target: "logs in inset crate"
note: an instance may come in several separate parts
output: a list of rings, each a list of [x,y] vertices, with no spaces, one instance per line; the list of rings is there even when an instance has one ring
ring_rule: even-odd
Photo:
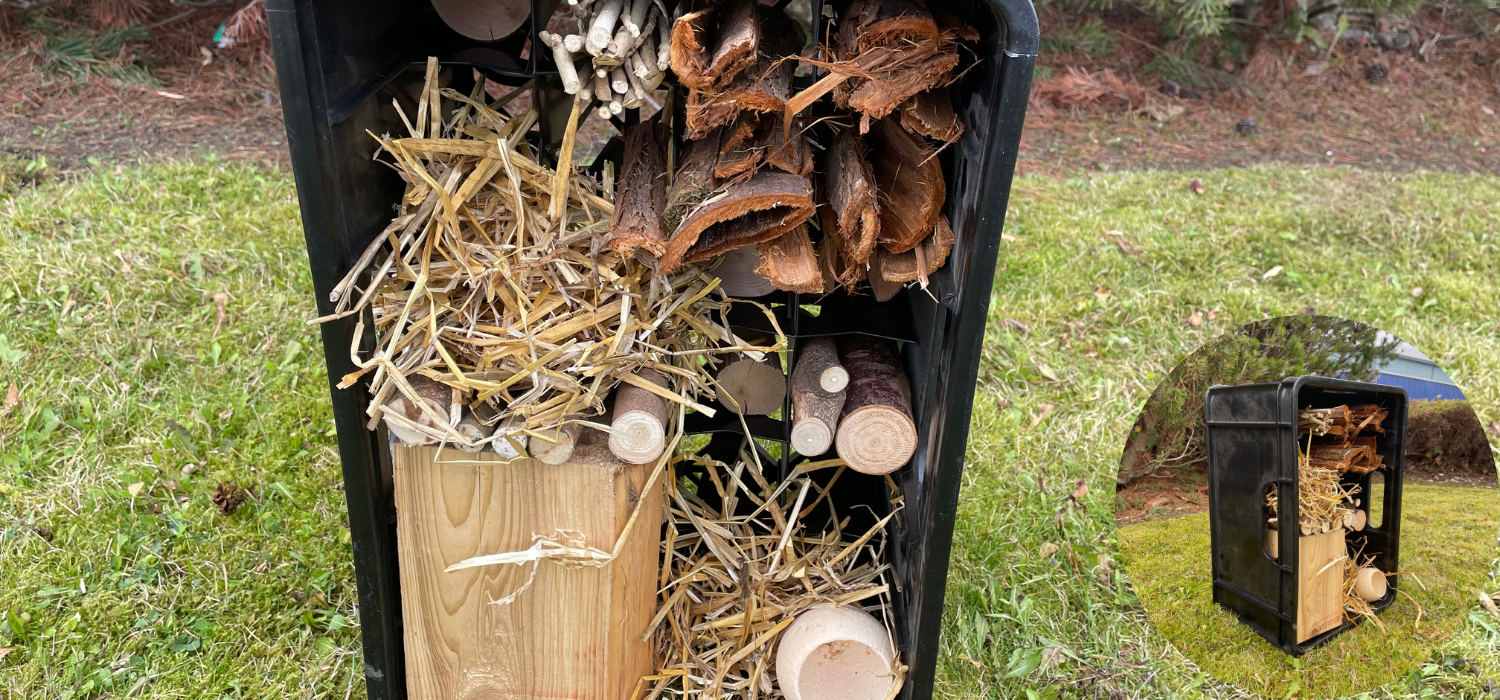
[[[645,493],[652,465],[628,465],[613,456],[599,433],[586,430],[568,461],[555,466],[524,458],[507,462],[491,452],[468,453],[431,447],[393,446],[405,651],[409,696],[413,700],[476,698],[623,700],[652,668],[651,648],[641,637],[654,611],[662,506],[660,481]],[[640,509],[617,559],[593,566],[547,558],[533,563],[493,565],[449,571],[444,570],[471,557],[523,551],[535,545],[535,535],[610,553],[636,509]]]

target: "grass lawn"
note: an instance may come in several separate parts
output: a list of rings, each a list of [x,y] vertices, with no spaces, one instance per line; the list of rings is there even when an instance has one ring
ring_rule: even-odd
[[[0,390],[17,386],[17,401],[0,415],[0,650],[0,697],[266,698],[361,697],[363,689],[343,503],[316,330],[305,325],[313,301],[289,175],[245,166],[198,161],[120,170],[101,168],[75,181],[22,192],[0,204]],[[1122,436],[1159,374],[1201,343],[1237,323],[1309,307],[1378,324],[1417,345],[1458,379],[1485,423],[1500,420],[1500,281],[1500,180],[1442,175],[1395,176],[1336,170],[1267,169],[1201,173],[1206,194],[1190,195],[1184,174],[1132,174],[1018,182],[1002,271],[996,279],[945,618],[938,694],[947,697],[1235,697],[1237,691],[1202,673],[1152,629],[1120,567],[1111,493]],[[1470,604],[1460,627],[1416,673],[1404,675],[1381,695],[1479,694],[1485,678],[1500,677],[1500,623]],[[249,486],[253,497],[231,516],[216,511],[211,492],[221,480]],[[1491,591],[1494,551],[1486,549],[1469,564]],[[1191,328],[1188,314],[1218,308],[1217,320]],[[1073,505],[1078,479],[1088,491]]]
[[[1209,519],[1207,513],[1131,525],[1118,530],[1123,563],[1149,618],[1183,655],[1217,678],[1265,695],[1283,697],[1302,688],[1318,698],[1349,695],[1391,682],[1427,658],[1469,614],[1478,590],[1486,586],[1487,571],[1473,562],[1486,562],[1494,555],[1496,523],[1500,523],[1500,498],[1493,489],[1417,484],[1408,484],[1404,490],[1400,570],[1411,573],[1398,582],[1403,594],[1380,616],[1384,630],[1366,621],[1295,661],[1212,601]]]

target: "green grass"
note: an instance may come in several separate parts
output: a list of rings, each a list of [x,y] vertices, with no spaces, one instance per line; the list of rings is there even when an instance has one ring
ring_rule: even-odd
[[[1391,682],[1427,658],[1466,617],[1474,605],[1475,591],[1485,587],[1487,571],[1472,564],[1493,556],[1495,523],[1500,522],[1500,498],[1492,489],[1410,484],[1404,488],[1400,571],[1411,572],[1397,583],[1404,593],[1379,617],[1385,628],[1365,622],[1294,661],[1212,601],[1209,524],[1207,513],[1128,526],[1119,530],[1122,561],[1151,621],[1186,657],[1217,678],[1259,693],[1280,698],[1302,688],[1318,698],[1349,695]]]
[[[1432,174],[1394,175],[1332,169],[1275,168],[1194,173],[1127,173],[1065,179],[1023,178],[1016,183],[1007,229],[1016,239],[1004,249],[992,296],[950,574],[938,693],[959,698],[1103,697],[1156,698],[1238,697],[1240,692],[1202,670],[1152,627],[1122,569],[1113,518],[1113,485],[1125,431],[1165,370],[1202,344],[1239,324],[1309,308],[1378,325],[1415,344],[1459,381],[1484,424],[1500,420],[1500,215],[1500,179]],[[1376,697],[1479,696],[1483,678],[1500,678],[1500,623],[1471,604],[1456,633],[1419,667],[1392,669],[1402,678],[1374,693]],[[1494,523],[1490,523],[1484,551],[1468,563],[1495,590]],[[1217,309],[1216,319],[1194,328],[1186,320],[1195,311]],[[1089,488],[1080,505],[1069,501],[1077,479]],[[1195,197],[1187,187],[1196,177],[1207,191]],[[1024,323],[1029,335],[1002,320]]]
[[[297,698],[363,696],[345,516],[316,330],[302,323],[312,314],[312,295],[289,175],[255,168],[200,162],[96,170],[78,180],[22,190],[0,204],[0,392],[16,383],[21,401],[0,419],[0,644],[0,697]],[[1181,356],[1236,323],[1309,307],[1378,324],[1411,341],[1450,371],[1486,424],[1500,419],[1500,304],[1493,293],[1500,256],[1500,180],[1274,169],[1181,175],[1155,173],[1019,182],[987,333],[942,641],[940,697],[1235,697],[1235,691],[1201,672],[1152,628],[1119,566],[1110,489],[1123,435],[1158,376]],[[1500,677],[1500,626],[1471,605],[1460,629],[1427,664],[1380,695],[1479,694],[1482,678]],[[256,496],[231,517],[215,512],[209,494],[220,479],[250,485]],[[1194,329],[1183,321],[1193,310],[1216,308],[1219,319]],[[1115,229],[1137,254],[1127,255],[1102,234]],[[1470,564],[1487,577],[1495,553],[1485,552]],[[1069,502],[1077,478],[1090,488],[1079,506]],[[1196,175],[1209,191],[1195,198],[1185,184]],[[222,325],[213,297],[228,294]],[[1007,317],[1026,324],[1029,335],[999,322]]]
[[[119,170],[99,169],[77,181],[22,191],[0,205],[0,396],[14,384],[20,401],[0,415],[0,646],[16,649],[0,661],[0,697],[308,698],[362,695],[349,541],[317,331],[308,327],[311,289],[291,178],[278,172],[207,162]],[[232,517],[218,514],[209,495],[220,480],[239,482],[255,493]],[[227,293],[222,323],[214,296]]]

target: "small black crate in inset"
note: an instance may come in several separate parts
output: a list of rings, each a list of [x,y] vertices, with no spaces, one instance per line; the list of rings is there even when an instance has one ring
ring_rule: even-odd
[[[1214,599],[1266,639],[1297,657],[1354,625],[1344,611],[1345,556],[1387,574],[1360,591],[1385,592],[1367,603],[1374,613],[1386,609],[1396,598],[1396,580],[1388,575],[1398,571],[1400,515],[1408,399],[1404,388],[1314,376],[1301,376],[1274,383],[1211,387],[1205,399]],[[1299,508],[1299,471],[1305,454],[1314,466],[1343,463],[1337,488],[1355,493],[1340,503],[1343,527],[1313,524]],[[1299,413],[1309,409],[1331,409],[1306,414],[1318,423],[1299,429]]]

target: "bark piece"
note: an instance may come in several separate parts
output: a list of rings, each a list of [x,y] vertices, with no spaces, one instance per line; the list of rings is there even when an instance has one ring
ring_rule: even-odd
[[[825,235],[830,232],[839,236],[842,251],[851,263],[862,263],[869,259],[880,234],[881,223],[879,195],[873,170],[866,156],[864,142],[852,129],[841,129],[835,136],[824,165],[827,196],[831,211],[836,217],[834,227],[825,227]]]
[[[940,216],[938,223],[931,234],[919,246],[900,254],[887,253],[882,250],[878,256],[878,264],[879,276],[887,282],[902,283],[921,281],[925,287],[927,277],[935,272],[943,266],[954,244],[954,236],[945,216]]]
[[[668,274],[683,262],[697,262],[711,258],[734,248],[776,238],[807,220],[814,213],[811,186],[807,178],[779,172],[763,171],[747,181],[735,184],[708,199],[684,216],[673,235],[661,260],[660,270]]]
[[[963,131],[963,127],[953,110],[950,97],[946,89],[936,89],[920,93],[907,100],[901,107],[901,123],[907,129],[938,141],[949,143],[957,141]]]
[[[780,114],[758,115],[752,112],[741,112],[734,124],[725,131],[714,173],[716,178],[724,180],[750,176],[763,164],[797,175],[806,176],[811,173],[813,165],[812,154],[801,129],[796,129],[789,140],[785,135]]]
[[[625,130],[623,167],[616,192],[615,209],[611,224],[611,247],[623,255],[628,255],[638,248],[644,249],[653,256],[659,257],[665,252],[666,240],[661,217],[666,207],[665,175],[666,167],[663,151],[656,142],[656,124],[654,120],[629,126]]]
[[[712,86],[724,86],[757,61],[757,51],[761,38],[761,23],[757,0],[730,0],[722,9],[716,31],[716,42],[703,75],[710,81]]]
[[[753,298],[768,295],[776,289],[769,280],[755,271],[758,260],[756,247],[744,246],[728,251],[722,256],[718,265],[711,272],[721,279],[720,287],[728,296],[740,298]]]
[[[615,390],[609,449],[623,461],[633,464],[641,464],[653,461],[660,456],[665,447],[666,412],[665,399],[638,386],[622,382]],[[636,373],[639,377],[664,388],[668,386],[666,378],[654,370],[642,370]]]
[[[749,359],[742,359],[725,366],[719,373],[716,380],[721,390],[719,398],[722,404],[732,411],[744,415],[768,415],[783,407],[787,391],[786,378],[780,369],[768,359],[760,362]]]
[[[800,117],[796,118],[789,138],[783,126],[783,117],[778,114],[773,124],[769,125],[770,131],[765,158],[767,164],[792,174],[807,176],[812,172],[814,165],[812,150],[804,134],[805,128]]]
[[[712,194],[716,184],[712,173],[718,156],[716,144],[711,140],[689,142],[686,146],[667,196],[663,217],[664,231],[676,231],[682,220]]]
[[[886,474],[904,466],[914,454],[917,438],[904,374],[889,341],[863,336],[841,338],[839,358],[850,378],[836,439],[837,453],[852,469],[869,474]]]
[[[926,5],[920,0],[854,0],[843,13],[837,37],[841,49],[850,54],[860,53],[874,48],[938,42],[940,33],[936,22]]]
[[[781,60],[786,56],[795,54],[801,47],[803,36],[799,27],[781,12],[769,10],[764,22],[767,35],[759,52],[753,56],[752,64],[730,79],[716,83],[712,89],[697,89],[690,91],[685,110],[689,139],[698,139],[715,128],[732,124],[742,111],[782,112],[791,94],[791,86],[796,64],[794,60]]]
[[[840,104],[863,114],[872,119],[884,118],[908,99],[922,92],[944,87],[951,81],[953,73],[959,62],[957,51],[937,51],[919,59],[905,59],[909,65],[898,70],[881,72],[875,79],[867,80],[847,92],[848,96]],[[839,92],[834,96],[838,100]]]
[[[881,195],[881,216],[879,241],[889,253],[902,253],[916,246],[933,231],[946,196],[946,187],[940,165],[923,139],[906,131],[892,117],[875,122],[870,134],[872,167]]]
[[[823,281],[805,223],[783,234],[776,239],[758,244],[759,261],[754,272],[767,278],[776,289],[801,293],[818,293],[823,291]]]
[[[710,61],[708,48],[712,43],[712,31],[715,18],[715,8],[711,6],[704,9],[685,14],[677,19],[673,24],[670,36],[670,66],[682,84],[692,89],[704,89],[710,87],[711,81],[706,75]]]

